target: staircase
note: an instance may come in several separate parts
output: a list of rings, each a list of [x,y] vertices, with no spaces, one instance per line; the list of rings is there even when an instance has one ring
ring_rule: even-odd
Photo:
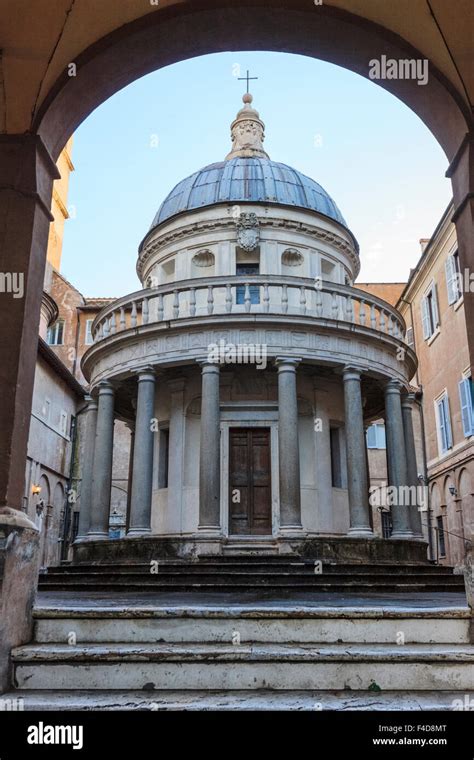
[[[290,556],[237,556],[230,554],[226,556],[200,558],[196,560],[163,559],[155,563],[117,564],[86,564],[52,567],[40,575],[39,588],[43,591],[174,591],[203,591],[212,592],[269,590],[274,591],[322,591],[369,593],[431,592],[464,592],[463,576],[454,574],[451,567],[428,564],[359,564],[322,562]]]
[[[453,709],[454,700],[463,701],[474,685],[474,646],[469,644],[469,612],[462,600],[453,602],[387,600],[380,602],[341,600],[333,604],[307,600],[307,594],[289,600],[249,602],[249,595],[216,602],[203,595],[168,595],[168,602],[158,601],[167,595],[145,594],[122,595],[98,596],[83,594],[44,594],[42,606],[35,609],[35,630],[33,643],[12,650],[14,690],[1,699],[21,699],[24,709],[136,709],[140,710],[349,709],[406,710]]]

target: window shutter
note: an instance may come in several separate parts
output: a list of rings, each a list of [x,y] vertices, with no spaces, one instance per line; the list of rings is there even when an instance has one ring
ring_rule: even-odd
[[[414,346],[414,342],[413,327],[408,327],[406,333],[406,343],[407,343],[409,347],[413,348]]]
[[[439,315],[438,298],[437,291],[437,287],[435,283],[433,283],[432,290],[432,298],[433,318],[433,322],[435,327],[439,326],[440,322]]]
[[[452,448],[453,444],[451,425],[450,417],[449,402],[448,398],[446,395],[443,400],[445,420],[446,437],[447,449]]]
[[[438,421],[440,433],[441,445],[441,450],[443,454],[448,448],[447,444],[446,427],[445,423],[444,404],[444,398],[437,402],[438,416]]]
[[[458,292],[456,270],[454,257],[451,255],[446,258],[445,265],[446,280],[447,286],[448,302],[450,305],[456,302],[458,298]]]
[[[461,407],[463,430],[465,437],[468,437],[473,434],[473,409],[471,393],[471,382],[469,378],[467,379],[463,379],[459,384],[459,391]]]
[[[421,312],[422,320],[423,336],[425,340],[429,338],[431,334],[430,328],[429,311],[429,306],[428,301],[426,297],[424,297],[421,302]]]

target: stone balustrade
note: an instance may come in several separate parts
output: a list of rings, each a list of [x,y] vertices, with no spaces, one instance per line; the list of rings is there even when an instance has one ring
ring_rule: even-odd
[[[175,320],[241,314],[269,314],[308,317],[319,320],[357,324],[404,341],[405,325],[403,318],[390,304],[359,289],[334,283],[323,283],[307,278],[273,275],[248,275],[242,276],[196,278],[166,284],[138,291],[115,301],[100,312],[92,325],[94,344],[119,332],[153,323]]]

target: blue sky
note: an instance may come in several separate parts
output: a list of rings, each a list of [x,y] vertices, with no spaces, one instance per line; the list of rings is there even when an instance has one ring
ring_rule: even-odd
[[[296,55],[256,52],[214,54],[175,64],[138,80],[101,105],[75,132],[72,159],[76,169],[71,178],[68,204],[73,216],[65,225],[62,273],[87,296],[120,296],[140,288],[135,269],[138,245],[148,229],[160,203],[176,183],[203,166],[223,159],[230,148],[230,124],[240,106],[245,84],[236,80],[237,65],[244,77],[247,68],[260,79],[251,83],[254,103],[266,125],[265,147],[271,158],[291,165],[318,181],[335,200],[360,244],[362,268],[359,281],[404,281],[420,256],[419,238],[430,236],[451,198],[451,185],[444,176],[448,163],[438,143],[419,118],[402,103],[372,82],[331,64]]]

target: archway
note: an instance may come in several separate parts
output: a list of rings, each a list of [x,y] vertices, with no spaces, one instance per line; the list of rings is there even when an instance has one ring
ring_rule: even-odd
[[[116,29],[88,46],[70,45],[73,67],[66,65],[33,115],[29,134],[4,134],[0,142],[0,172],[4,201],[0,215],[3,248],[1,265],[4,272],[16,271],[24,277],[24,299],[2,299],[0,306],[0,342],[8,347],[0,371],[0,386],[5,399],[0,412],[0,428],[4,431],[5,445],[0,455],[0,504],[20,508],[34,369],[52,184],[57,172],[54,162],[70,134],[92,110],[118,90],[147,73],[180,60],[207,53],[229,50],[277,50],[321,58],[369,78],[370,61],[383,55],[393,59],[424,58],[423,53],[396,33],[367,19],[328,4],[315,6],[302,0],[243,0],[238,8],[227,2],[172,3]],[[474,220],[474,157],[472,117],[464,94],[431,62],[428,84],[421,87],[413,79],[385,79],[378,82],[416,112],[436,137],[451,163],[448,173],[452,179],[461,266],[474,268],[472,243]],[[465,293],[465,310],[472,364],[474,355],[474,293]]]

